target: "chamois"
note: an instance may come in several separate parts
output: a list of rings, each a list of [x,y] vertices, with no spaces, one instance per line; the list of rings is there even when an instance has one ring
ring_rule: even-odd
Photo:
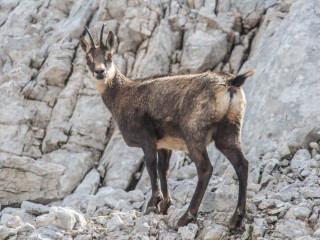
[[[178,221],[177,226],[184,226],[191,222],[195,224],[198,210],[213,171],[206,148],[208,144],[214,141],[216,146],[228,159],[235,169],[239,182],[239,195],[236,209],[230,221],[230,227],[234,228],[240,226],[245,213],[247,183],[248,173],[248,163],[241,150],[241,128],[246,105],[245,95],[241,87],[246,78],[254,74],[254,69],[241,75],[235,76],[223,72],[219,73],[209,72],[197,74],[157,77],[133,80],[127,78],[118,70],[112,60],[115,39],[113,33],[109,32],[105,44],[103,40],[104,24],[101,29],[99,46],[96,45],[89,30],[85,27],[90,39],[90,45],[82,35],[79,42],[86,55],[87,65],[90,71],[90,75],[97,87],[104,103],[112,114],[128,146],[142,148],[145,156],[146,165],[151,181],[152,195],[147,205],[147,213],[152,211],[166,215],[171,203],[171,199],[168,188],[167,179],[170,159],[173,150],[181,150],[189,153],[197,168],[198,182],[193,197],[187,210]],[[161,191],[158,185],[158,173],[160,179]]]

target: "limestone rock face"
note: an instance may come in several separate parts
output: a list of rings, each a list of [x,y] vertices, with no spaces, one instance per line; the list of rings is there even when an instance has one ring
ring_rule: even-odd
[[[81,182],[86,173],[92,168],[94,164],[94,160],[91,152],[72,153],[66,150],[61,150],[61,149],[53,152],[43,156],[43,158],[38,162],[42,162],[53,163],[58,164],[64,166],[65,168],[64,174],[60,177],[60,184],[59,193],[61,199],[71,193],[77,186],[79,182]]]
[[[320,239],[320,125],[320,99],[319,58],[320,0],[160,0],[7,0],[0,3],[0,239],[34,240],[51,239],[57,240],[124,239],[162,240],[191,239],[277,239]],[[226,71],[235,75],[256,68],[256,74],[246,80],[244,87],[247,103],[242,135],[242,146],[249,165],[246,216],[239,231],[229,231],[229,221],[236,206],[239,188],[236,171],[230,162],[216,148],[213,143],[207,147],[213,172],[198,213],[197,223],[176,229],[177,221],[188,208],[198,182],[197,169],[189,154],[178,151],[172,153],[168,182],[172,203],[167,215],[144,214],[151,192],[151,186],[142,149],[127,146],[111,114],[104,104],[88,69],[84,52],[79,45],[80,34],[89,39],[83,27],[87,25],[98,45],[101,27],[105,23],[104,40],[111,30],[116,37],[113,61],[124,75],[133,79],[157,75],[196,73],[207,71]]]
[[[192,73],[201,72],[207,69],[211,69],[215,67],[218,63],[222,61],[227,53],[227,35],[222,32],[218,30],[214,30],[208,29],[204,31],[201,29],[197,29],[193,32],[192,30],[187,32],[186,36],[184,40],[184,47],[182,52],[181,61],[181,72],[188,73]]]
[[[242,71],[252,68],[256,69],[256,74],[246,82],[244,88],[247,100],[247,108],[243,131],[243,146],[246,152],[253,156],[259,153],[278,149],[287,142],[291,151],[299,148],[320,137],[319,132],[319,105],[313,104],[320,101],[319,91],[320,87],[319,81],[320,77],[315,73],[320,63],[318,57],[320,50],[317,46],[317,34],[320,21],[319,15],[320,7],[317,1],[298,1],[293,3],[287,16],[283,18],[269,10],[262,23],[253,44],[249,59],[242,67]]]
[[[129,51],[136,52],[137,48],[141,42],[152,35],[152,32],[157,24],[158,18],[157,12],[153,11],[147,7],[142,6],[140,7],[130,8],[130,7],[126,9],[124,19],[122,19],[119,28],[119,34],[118,36],[120,41],[119,48],[119,53],[123,53]]]
[[[101,159],[101,163],[98,169],[101,175],[103,175],[107,172],[106,178],[104,180],[105,185],[117,188],[125,189],[128,187],[133,176],[133,173],[137,171],[143,160],[143,153],[141,149],[135,148],[131,148],[126,145],[118,129],[113,135],[107,147],[108,148],[105,152]]]
[[[239,4],[239,10],[242,15],[242,23],[244,28],[247,29],[251,29],[257,25],[262,17],[265,10],[263,3],[263,1],[259,0],[250,0],[246,1],[239,1],[238,6]]]
[[[148,45],[145,44],[143,49],[140,45],[140,50],[137,56],[137,60],[134,66],[132,74],[138,77],[145,77],[151,74],[161,74],[170,71],[170,61],[177,44],[178,44],[179,40],[177,33],[173,32],[169,25],[167,21],[162,20],[159,25],[155,28],[153,36],[149,39]]]
[[[26,199],[35,201],[48,200],[54,200],[58,199],[58,190],[60,186],[60,178],[66,169],[63,166],[56,164],[37,161],[27,157],[7,156],[1,156],[0,161],[0,165],[1,179],[0,184],[1,200],[1,204],[6,204],[19,203]]]

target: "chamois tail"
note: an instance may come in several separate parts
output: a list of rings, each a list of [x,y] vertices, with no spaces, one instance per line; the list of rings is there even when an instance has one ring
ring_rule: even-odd
[[[256,71],[257,70],[251,70],[243,74],[237,76],[233,79],[231,81],[231,85],[235,87],[239,87],[243,85],[247,77],[253,76]]]

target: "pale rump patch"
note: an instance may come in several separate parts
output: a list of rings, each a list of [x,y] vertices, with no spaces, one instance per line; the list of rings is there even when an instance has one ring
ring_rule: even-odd
[[[181,150],[180,151],[188,152],[188,150],[186,145],[183,139],[171,137],[169,136],[165,136],[165,137],[157,141],[157,148],[160,149]]]
[[[233,94],[233,96],[231,100],[229,110],[227,114],[227,118],[232,122],[236,122],[240,120],[241,122],[246,106],[246,101],[244,93],[242,89],[243,88],[239,88],[235,94]]]
[[[221,120],[227,113],[229,108],[230,100],[230,93],[229,93],[227,88],[222,88],[216,92],[216,110],[215,115],[217,119],[217,120]]]

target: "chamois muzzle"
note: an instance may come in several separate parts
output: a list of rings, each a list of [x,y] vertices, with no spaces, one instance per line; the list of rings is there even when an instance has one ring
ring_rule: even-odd
[[[104,79],[106,75],[105,74],[105,69],[97,69],[96,71],[95,69],[96,77],[98,80],[103,80]]]

